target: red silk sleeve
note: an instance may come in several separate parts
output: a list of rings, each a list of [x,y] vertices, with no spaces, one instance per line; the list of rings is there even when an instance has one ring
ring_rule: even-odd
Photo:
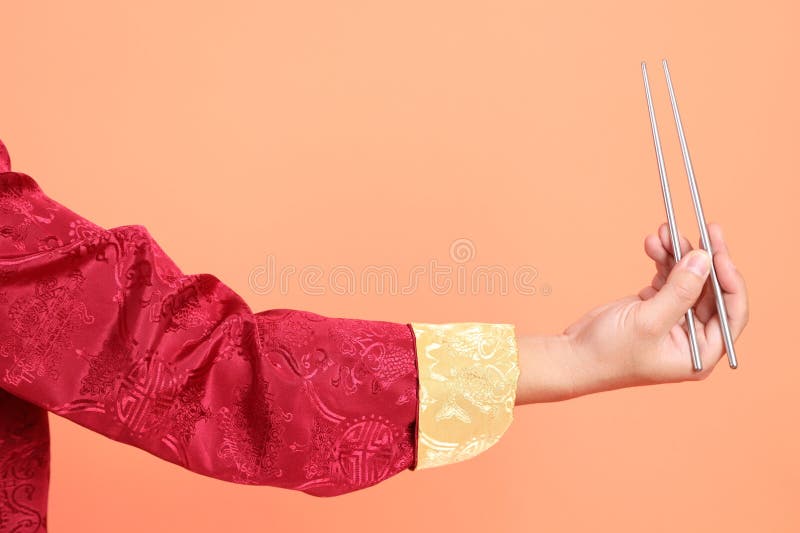
[[[52,412],[117,441],[132,445],[197,473],[233,482],[293,489],[317,496],[333,496],[369,487],[414,466],[418,384],[414,333],[409,324],[324,316],[301,310],[277,309],[253,312],[243,298],[211,274],[184,274],[164,252],[143,225],[130,225],[104,229],[49,198],[29,175],[12,171],[0,154],[0,376],[0,449],[5,501],[0,519],[17,514],[44,521],[49,462],[46,411]]]

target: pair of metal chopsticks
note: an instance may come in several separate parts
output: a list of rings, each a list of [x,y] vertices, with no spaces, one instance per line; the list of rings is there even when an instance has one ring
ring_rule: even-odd
[[[713,263],[713,254],[689,153],[667,62],[664,58],[662,63],[667,82],[673,113],[679,137],[681,149],[689,182],[703,248],[712,257],[710,275],[727,355],[730,367],[735,369],[738,365],[728,321],[728,317],[722,293]],[[652,131],[671,240],[675,262],[680,262],[681,252],[679,235],[674,215],[671,198],[651,95],[647,72],[646,64],[643,60],[641,65]],[[693,309],[691,307],[686,314],[686,322],[688,327],[693,368],[697,371],[703,370],[697,342]]]

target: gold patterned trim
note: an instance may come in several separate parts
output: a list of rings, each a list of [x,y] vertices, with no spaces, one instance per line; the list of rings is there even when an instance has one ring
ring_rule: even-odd
[[[490,324],[470,322],[444,324],[410,323],[416,339],[419,380],[419,400],[417,448],[417,461],[412,471],[455,463],[474,457],[498,442],[512,422],[519,374],[518,349],[513,324]]]

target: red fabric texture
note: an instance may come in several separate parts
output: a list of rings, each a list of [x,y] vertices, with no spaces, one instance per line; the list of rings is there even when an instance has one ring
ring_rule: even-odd
[[[0,473],[2,480],[0,531],[40,531],[45,529],[49,467],[48,412],[52,412],[117,441],[132,445],[197,473],[232,482],[298,490],[316,496],[335,496],[372,486],[415,465],[418,379],[413,331],[406,323],[327,317],[301,310],[273,309],[253,313],[242,297],[211,274],[184,274],[141,224],[103,229],[47,196],[30,175],[11,171],[6,148],[0,143],[0,389]]]

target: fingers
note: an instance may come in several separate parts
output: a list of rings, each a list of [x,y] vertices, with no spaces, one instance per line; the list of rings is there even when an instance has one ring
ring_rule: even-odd
[[[734,265],[724,239],[721,227],[716,224],[710,224],[708,228],[714,255],[714,266],[722,292],[732,337],[736,339],[749,321],[749,305],[747,288],[744,278]],[[722,346],[721,328],[712,292],[709,299],[708,308],[708,335],[710,341],[719,342]]]
[[[701,345],[701,351],[700,355],[703,368],[702,372],[693,376],[696,379],[703,379],[709,375],[720,361],[723,359],[725,352],[722,340],[721,334],[717,328],[709,328],[707,325],[705,328],[701,328],[697,331],[701,331],[704,339]],[[698,343],[702,342],[698,338]],[[713,339],[718,339],[718,343]]]
[[[666,250],[657,232],[654,234],[647,235],[644,242],[644,247],[645,251],[650,258],[654,260],[657,265],[662,264],[667,264],[671,258],[671,254]]]
[[[650,285],[643,288],[639,291],[638,296],[641,300],[647,300],[651,298],[659,291],[651,285]]]
[[[743,278],[736,268],[732,260],[720,225],[713,223],[708,226],[709,237],[711,241],[711,247],[714,254],[714,264],[718,280],[723,291],[733,293],[745,290]]]
[[[672,264],[672,259],[670,254],[666,251],[661,243],[660,239],[655,233],[647,236],[644,242],[644,248],[647,255],[654,261],[656,268],[656,273],[652,280],[651,284],[657,291],[662,286],[667,276]]]
[[[713,223],[707,226],[713,255],[714,267],[722,292],[732,337],[737,339],[749,320],[749,305],[746,285],[743,277],[733,263],[720,225]],[[704,368],[703,374],[707,374],[724,356],[726,351],[719,316],[711,282],[708,281],[695,307],[697,319],[705,324],[702,356]]]
[[[660,264],[671,265],[670,261],[673,257],[672,250],[672,246],[667,223],[662,223],[657,230],[655,234],[648,235],[645,240],[645,249],[647,253],[656,263]],[[687,238],[680,236],[681,253],[684,255],[693,248]]]
[[[686,263],[694,250],[686,238],[680,237],[682,261],[675,266],[668,224],[662,223],[655,234],[648,235],[644,242],[645,252],[656,264],[656,272],[650,285],[641,289],[637,295],[641,301],[634,309],[633,317],[636,324],[646,333],[661,335],[669,333],[682,353],[686,351],[686,358],[668,358],[668,364],[676,364],[674,370],[690,379],[704,379],[725,356],[725,348],[712,283],[708,279],[709,271],[703,277],[687,274]],[[737,339],[749,321],[749,306],[747,290],[743,276],[734,265],[720,225],[713,222],[707,226],[713,257],[714,270],[722,291],[732,336]],[[704,369],[700,372],[692,371],[688,357],[688,325],[685,319],[686,312],[690,307],[694,309],[696,329]],[[704,249],[700,241],[698,250]]]
[[[748,321],[748,298],[744,279],[733,264],[720,224],[708,224],[708,231],[714,258],[714,267],[716,275],[722,290],[730,325],[734,334],[733,327],[735,323],[738,327],[737,335]],[[712,285],[710,281],[705,287],[695,307],[698,319],[705,323],[709,322],[717,313],[716,303]]]
[[[651,234],[646,237],[644,243],[644,248],[647,255],[654,261],[657,271],[651,284],[657,291],[662,287],[674,265],[674,258],[672,252],[672,247],[667,223],[662,223],[657,230],[655,234]],[[682,255],[686,254],[693,248],[686,237],[680,237]]]
[[[637,323],[645,332],[656,335],[664,334],[670,330],[696,301],[702,290],[710,269],[710,258],[706,251],[698,250],[688,254],[672,269],[664,285],[656,293],[636,307],[636,317]]]
[[[704,287],[704,289],[695,307],[696,315],[701,322],[706,323],[711,319],[716,312],[716,302],[712,284],[710,281]],[[718,278],[722,275],[726,267],[720,264],[720,251],[726,248],[720,226],[717,224],[709,224],[707,227],[711,244],[711,248],[714,253],[714,266],[715,272]],[[698,245],[702,248],[702,238],[698,238]]]
[[[662,223],[658,230],[659,237],[663,246],[670,255],[674,257],[672,243],[669,230],[667,223]],[[681,251],[681,256],[685,255],[692,250],[691,244],[686,237],[680,236],[679,240]]]

